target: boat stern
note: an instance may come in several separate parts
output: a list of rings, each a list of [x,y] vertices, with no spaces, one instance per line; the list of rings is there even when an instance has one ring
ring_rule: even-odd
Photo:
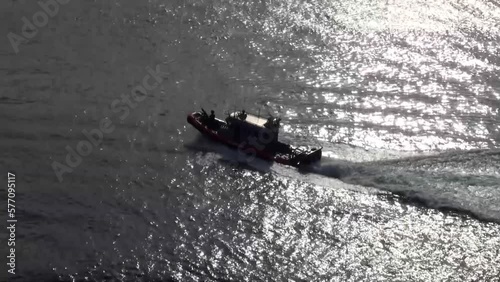
[[[294,157],[290,160],[291,164],[295,166],[308,165],[317,161],[321,160],[322,154],[322,148],[313,148],[307,151],[303,151],[299,153]]]

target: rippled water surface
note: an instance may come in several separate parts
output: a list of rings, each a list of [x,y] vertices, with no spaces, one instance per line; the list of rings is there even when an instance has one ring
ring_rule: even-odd
[[[17,173],[17,272],[14,281],[432,281],[499,281],[500,269],[500,6],[496,1],[245,1],[83,0],[60,5],[58,12],[18,47],[17,55],[5,35],[1,45],[0,124],[1,166]],[[185,122],[187,114],[200,108],[214,109],[220,117],[225,111],[243,108],[262,115],[271,114],[282,117],[281,139],[294,143],[324,147],[322,162],[303,170],[260,161],[242,162],[237,152],[207,140]],[[55,161],[64,163],[69,150],[87,137],[81,132],[98,128],[104,117],[115,126],[80,164],[59,181],[52,166]],[[22,34],[24,17],[29,18],[42,9],[35,2],[10,0],[0,3],[2,34]],[[163,82],[141,95],[140,103],[112,105],[127,95],[158,65]]]

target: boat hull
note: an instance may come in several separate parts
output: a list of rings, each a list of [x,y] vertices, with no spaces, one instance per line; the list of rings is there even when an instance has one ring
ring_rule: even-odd
[[[194,127],[204,135],[217,142],[225,144],[225,145],[236,149],[250,158],[255,156],[265,160],[272,161],[283,164],[298,167],[305,164],[308,164],[314,161],[318,161],[321,157],[321,149],[318,149],[306,155],[305,159],[297,158],[300,156],[294,156],[284,153],[277,153],[277,152],[264,149],[260,149],[255,146],[250,145],[251,142],[238,142],[218,132],[202,122],[201,113],[197,112],[193,112],[187,116],[187,122]],[[219,126],[223,126],[227,125],[226,122],[216,118],[215,121]],[[279,144],[285,146],[285,144]]]

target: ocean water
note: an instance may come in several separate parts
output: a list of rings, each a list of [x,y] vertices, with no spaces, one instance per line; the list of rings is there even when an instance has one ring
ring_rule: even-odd
[[[0,280],[17,281],[500,281],[500,3],[484,0],[381,1],[337,1],[133,0],[75,1],[57,5],[45,22],[36,1],[5,1],[0,4],[1,57],[0,112],[0,166],[3,174],[16,172],[16,275],[1,271]],[[214,109],[219,117],[234,108],[283,118],[280,138],[291,143],[324,146],[322,162],[303,170],[258,160],[246,162],[233,150],[207,140],[186,122],[187,114],[200,108]],[[82,150],[86,131],[97,140],[80,160],[67,156],[71,150]],[[7,233],[1,232],[3,256],[7,256]],[[2,185],[1,200],[7,203],[6,185]],[[25,39],[11,43],[14,34]],[[25,19],[39,26],[25,27]]]

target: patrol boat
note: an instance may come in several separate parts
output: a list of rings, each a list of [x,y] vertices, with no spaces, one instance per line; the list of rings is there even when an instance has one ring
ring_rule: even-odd
[[[256,156],[262,159],[273,161],[283,164],[297,167],[315,162],[321,160],[322,148],[313,148],[305,146],[294,146],[280,142],[278,138],[281,119],[273,117],[265,118],[247,113],[244,111],[236,111],[228,114],[225,120],[215,118],[214,112],[209,116],[202,108],[202,112],[193,112],[187,116],[187,121],[203,134],[213,140],[237,149],[249,157]]]

